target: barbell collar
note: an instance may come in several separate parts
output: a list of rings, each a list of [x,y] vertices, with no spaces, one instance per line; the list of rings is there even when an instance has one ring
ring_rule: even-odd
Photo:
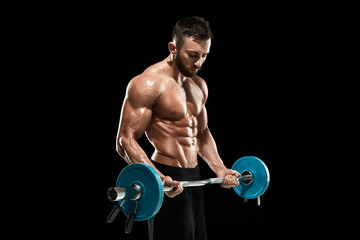
[[[140,199],[142,190],[140,186],[136,184],[133,184],[128,187],[122,188],[124,187],[112,187],[108,189],[107,194],[108,197],[110,201],[115,202],[119,201],[123,199],[137,200]]]
[[[108,197],[110,201],[114,202],[119,201],[125,198],[126,193],[126,189],[121,187],[112,187],[108,189],[107,194]]]

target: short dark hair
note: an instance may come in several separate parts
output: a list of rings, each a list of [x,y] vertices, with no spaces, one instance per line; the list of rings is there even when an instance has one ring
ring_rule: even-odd
[[[184,37],[193,37],[194,39],[203,41],[205,40],[212,39],[213,37],[210,27],[210,23],[203,18],[198,16],[194,16],[192,17],[187,17],[179,20],[176,24],[173,29],[172,35],[172,39],[177,41],[176,42],[176,46],[180,49],[182,46],[184,41]]]

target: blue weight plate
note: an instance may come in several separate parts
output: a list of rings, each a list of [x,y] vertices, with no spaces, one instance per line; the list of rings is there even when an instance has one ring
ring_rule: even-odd
[[[246,170],[251,172],[253,175],[253,182],[248,185],[245,184],[240,181],[240,184],[236,187],[233,188],[237,194],[246,199],[252,199],[256,198],[260,196],[267,190],[269,183],[270,179],[270,175],[267,167],[263,161],[256,157],[252,156],[246,156],[237,160],[232,167],[232,169],[237,171],[241,173]]]
[[[150,166],[146,164],[138,163],[133,164],[129,165],[122,170],[119,175],[116,184],[117,187],[127,187],[133,184],[138,184],[141,188],[141,196],[138,202],[137,213],[136,211],[135,220],[140,221],[147,220],[155,216],[160,209],[162,205],[164,196],[162,182],[157,172]],[[127,216],[128,216],[130,212],[134,212],[136,202],[132,200],[125,200],[125,201],[121,208],[122,212]],[[117,203],[120,205],[122,200]]]

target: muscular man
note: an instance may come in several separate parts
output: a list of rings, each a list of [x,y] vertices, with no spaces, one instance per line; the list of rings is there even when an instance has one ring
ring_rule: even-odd
[[[179,180],[197,180],[201,179],[198,166],[197,154],[203,159],[217,176],[225,179],[221,186],[227,188],[237,186],[240,174],[233,170],[226,168],[217,151],[216,144],[209,130],[205,105],[208,95],[208,90],[205,80],[196,75],[209,54],[212,35],[208,22],[198,17],[190,17],[179,20],[173,29],[172,40],[168,45],[170,53],[168,57],[146,69],[143,73],[133,78],[128,85],[122,109],[117,139],[117,150],[120,155],[128,164],[135,163],[146,163],[155,169],[166,186],[173,186],[174,190],[165,194],[170,198],[165,197],[163,205],[159,213],[152,219],[148,221],[150,239],[206,239],[205,220],[202,189],[197,187],[183,189]],[[145,133],[155,149],[151,161],[136,141]]]

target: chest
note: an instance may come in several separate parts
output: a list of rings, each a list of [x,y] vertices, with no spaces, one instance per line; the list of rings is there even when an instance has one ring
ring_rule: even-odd
[[[201,113],[203,105],[204,100],[204,96],[202,90],[193,82],[185,82],[181,85],[175,84],[170,84],[162,94],[160,97],[156,106],[156,113],[163,116],[165,118],[173,120],[179,120],[183,118],[188,114],[192,116],[197,116]]]

